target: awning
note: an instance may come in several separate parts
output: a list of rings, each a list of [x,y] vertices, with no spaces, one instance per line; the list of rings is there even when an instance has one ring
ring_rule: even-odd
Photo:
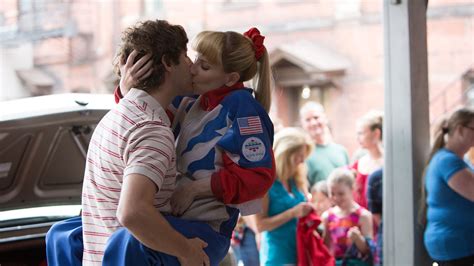
[[[305,40],[295,42],[293,43],[286,43],[279,46],[273,51],[270,54],[270,59],[273,66],[282,60],[286,60],[298,66],[308,73],[319,72],[319,73],[338,72],[343,73],[350,65],[350,61],[345,57],[335,52],[316,43]]]
[[[270,53],[270,63],[275,72],[275,78],[279,84],[286,85],[313,84],[326,83],[331,78],[338,75],[342,75],[351,64],[349,59],[319,44],[306,40],[302,40],[297,42],[283,44],[279,46]]]

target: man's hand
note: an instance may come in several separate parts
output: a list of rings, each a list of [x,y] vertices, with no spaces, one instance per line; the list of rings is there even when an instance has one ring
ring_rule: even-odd
[[[179,261],[182,266],[193,265],[201,266],[203,265],[208,266],[210,265],[210,261],[207,255],[203,250],[208,244],[202,240],[198,238],[193,238],[188,240],[188,245],[187,247],[183,247],[184,251],[183,256],[178,258]]]
[[[139,53],[135,50],[128,55],[126,62],[120,62],[120,72],[121,76],[120,81],[120,90],[122,95],[125,95],[131,88],[136,86],[140,81],[147,78],[152,74],[153,70],[152,66],[153,62],[150,54],[144,56],[134,63],[135,59],[138,54]]]

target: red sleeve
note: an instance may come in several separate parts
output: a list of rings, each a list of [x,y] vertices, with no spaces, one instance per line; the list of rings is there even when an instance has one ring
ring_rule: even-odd
[[[235,163],[223,152],[223,159],[224,167],[212,175],[211,180],[211,188],[215,197],[226,204],[238,204],[259,198],[262,198],[271,187],[275,179],[275,164],[273,154],[272,155],[272,167],[243,168]]]
[[[124,98],[123,97],[122,93],[121,95],[120,87],[118,85],[115,89],[114,94],[115,102],[118,103],[119,103],[120,99]]]

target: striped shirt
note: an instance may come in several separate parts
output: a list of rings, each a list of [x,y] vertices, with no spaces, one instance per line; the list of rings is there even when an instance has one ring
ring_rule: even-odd
[[[155,183],[158,189],[154,203],[155,207],[161,212],[170,212],[169,200],[175,187],[176,167],[174,137],[170,127],[170,122],[164,110],[156,100],[144,91],[132,89],[98,124],[91,139],[87,157],[83,187],[82,202],[83,239],[84,243],[83,265],[101,265],[107,240],[117,229],[122,227],[116,216],[123,179],[131,174],[140,174],[146,176]]]

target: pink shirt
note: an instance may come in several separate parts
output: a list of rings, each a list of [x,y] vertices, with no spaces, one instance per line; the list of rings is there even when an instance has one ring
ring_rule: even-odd
[[[104,251],[107,240],[117,229],[123,227],[118,221],[116,215],[123,179],[131,174],[140,174],[145,176],[155,183],[159,190],[156,195],[154,205],[161,212],[170,212],[169,200],[175,187],[176,165],[174,139],[170,126],[170,122],[163,108],[154,98],[142,90],[132,89],[98,124],[91,139],[88,152],[83,186],[82,203],[83,240],[84,244],[83,265],[101,265]]]

